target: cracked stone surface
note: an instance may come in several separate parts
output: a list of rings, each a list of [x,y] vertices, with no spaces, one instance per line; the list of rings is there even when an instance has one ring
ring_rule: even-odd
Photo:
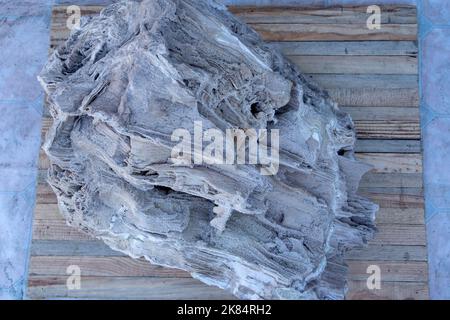
[[[305,78],[295,66],[269,45],[264,43],[254,31],[227,12],[226,8],[212,0],[144,0],[119,2],[104,9],[99,16],[82,22],[80,29],[74,30],[66,43],[54,52],[39,78],[47,94],[54,123],[48,134],[44,148],[51,162],[48,180],[58,198],[59,208],[69,224],[103,241],[111,247],[134,257],[145,257],[150,263],[186,270],[202,282],[228,290],[240,299],[343,299],[345,294],[347,268],[342,259],[344,252],[365,244],[373,236],[376,205],[356,194],[359,180],[370,167],[354,159],[355,132],[351,118],[330,99],[327,93]],[[206,164],[184,165],[172,157],[174,131],[181,128],[194,134],[194,123],[199,121],[205,129],[279,130],[279,167],[275,175],[261,174],[261,166],[248,164]],[[259,139],[258,143],[270,148],[274,142]],[[246,143],[237,147],[247,149]]]

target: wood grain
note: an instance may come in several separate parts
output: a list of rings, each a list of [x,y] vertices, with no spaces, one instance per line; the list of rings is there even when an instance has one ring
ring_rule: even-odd
[[[64,241],[95,240],[92,237],[72,227],[68,226],[65,220],[58,210],[57,204],[36,204],[35,217],[33,225],[33,239],[38,240],[59,240]],[[418,224],[399,224],[391,223],[385,216],[384,220],[390,223],[383,223],[379,222],[377,225],[378,231],[372,243],[377,244],[408,245],[426,245],[425,231],[422,225]],[[422,214],[423,212],[416,208],[411,214]],[[403,216],[406,214],[403,211]]]
[[[371,140],[364,140],[358,139],[355,146],[355,151],[358,153],[397,153],[404,154],[402,153],[411,154],[421,153],[421,140],[383,140],[379,139]]]
[[[279,48],[286,56],[297,56],[301,55],[308,56],[322,56],[326,55],[333,56],[403,56],[417,57],[418,51],[417,43],[414,41],[325,41],[289,41],[291,42],[273,41],[272,45]]]
[[[418,108],[419,104],[419,100],[418,89],[390,89],[368,88],[343,88],[341,89],[329,89],[327,90],[331,97],[341,106],[354,107],[405,107]]]
[[[154,265],[143,259],[133,259],[129,257],[121,256],[123,257],[111,256],[107,257],[101,256],[45,256],[33,256],[31,260],[30,268],[29,272],[31,276],[37,276],[41,275],[46,276],[67,276],[67,267],[73,265],[78,265],[82,271],[82,276],[118,277],[150,277],[173,278],[191,278],[190,274],[181,270],[162,267]]]
[[[31,246],[31,256],[51,256],[55,257],[60,256],[126,256],[122,253],[111,249],[102,242],[98,240],[77,240],[71,241],[59,240],[55,241],[51,240],[40,240],[34,239]],[[368,247],[356,249],[348,253],[346,257],[348,261],[354,260],[361,261],[370,261],[374,260],[399,262],[404,261],[427,261],[427,254],[425,246],[412,246],[390,245],[378,245],[374,244]]]
[[[345,74],[400,74],[413,75],[417,74],[417,58],[406,56],[317,56],[293,55],[288,58],[299,66],[300,70],[306,73]]]
[[[265,41],[336,41],[363,40],[370,41],[379,40],[390,41],[394,40],[411,41],[416,39],[417,35],[417,24],[383,24],[381,29],[369,30],[365,22],[361,24],[264,24],[258,23],[249,25],[260,34]]]
[[[30,276],[28,282],[28,297],[32,299],[119,299],[130,299],[147,300],[156,299],[176,300],[180,299],[187,300],[205,300],[209,299],[220,300],[230,300],[235,299],[231,295],[216,287],[205,285],[199,281],[192,278],[172,278],[150,277],[93,277],[87,276],[81,278],[81,290],[68,290],[66,284],[67,276]]]
[[[426,246],[414,246],[392,245],[381,245],[373,244],[365,248],[361,248],[353,250],[346,255],[347,261],[354,260],[377,260],[394,262],[401,261],[420,261],[427,262],[427,251]]]
[[[371,117],[370,114],[374,112],[368,108],[368,120],[363,120],[363,116],[354,118],[355,129],[358,138],[362,140],[368,139],[379,140],[420,140],[421,136],[419,120],[418,119],[408,120],[413,117],[416,112],[414,110],[402,120],[392,120],[396,112],[394,111],[392,115],[387,115],[391,120],[387,119],[382,120],[384,111],[382,109],[379,115]],[[43,169],[47,169],[49,164],[44,153],[42,151],[39,158],[39,168]],[[361,113],[361,112],[352,107],[342,108],[351,115],[354,113]],[[42,138],[44,140],[47,132],[45,127],[42,133]],[[355,149],[357,152],[362,150]]]
[[[389,223],[412,224],[424,224],[424,213],[423,208],[403,208],[381,207],[378,213],[377,218],[377,222],[385,224]],[[59,220],[63,219],[62,215],[59,213],[59,209],[56,203],[37,203],[35,207],[35,219],[46,220]]]
[[[426,282],[402,282],[398,281],[394,282],[384,282],[382,281],[380,290],[368,290],[367,287],[366,281],[349,281],[349,292],[347,296],[347,300],[389,300],[393,299],[398,300],[425,300],[429,298],[428,291],[428,287]]]
[[[298,7],[231,7],[232,11],[259,31],[265,39],[270,40],[312,80],[327,90],[332,98],[353,118],[358,138],[355,148],[357,158],[373,166],[373,170],[364,176],[360,186],[360,193],[381,206],[377,218],[378,232],[367,248],[358,248],[348,253],[346,258],[350,269],[348,299],[428,299],[427,251],[424,218],[421,142],[419,117],[417,24],[415,6],[382,6],[382,29],[370,31],[365,26],[367,18],[366,5],[338,8]],[[39,174],[31,250],[28,296],[33,299],[73,298],[92,299],[232,299],[230,295],[216,288],[207,286],[191,278],[186,272],[154,266],[141,259],[134,260],[75,229],[67,226],[59,211],[54,193],[45,181],[46,171],[50,163],[42,151],[39,156]],[[66,6],[54,7],[51,31],[50,51],[64,42],[68,35]],[[68,291],[66,287],[66,270],[68,265],[80,265],[82,272],[82,291]],[[366,268],[371,265],[378,265],[383,273],[381,290],[368,290],[366,283],[368,275]],[[80,7],[84,16],[97,14],[103,7]],[[51,118],[43,118],[43,137],[51,125]]]
[[[388,153],[359,153],[355,156],[360,160],[373,166],[372,172],[383,173],[422,173],[422,158],[421,154],[410,154]]]
[[[325,89],[404,89],[417,89],[418,76],[414,74],[413,75],[383,74],[319,74],[306,74],[309,78]]]
[[[176,299],[203,300],[207,299],[232,300],[232,296],[217,288],[203,285],[200,281],[190,278],[131,277],[82,277],[81,290],[68,290],[66,284],[67,276],[30,276],[28,293],[31,299],[71,299],[75,298],[82,299],[135,299],[142,300],[158,299],[162,296],[169,300]],[[428,299],[428,292],[426,282],[382,282],[380,290],[367,290],[366,281],[349,281],[349,289],[348,299],[398,299],[402,300],[411,299]]]
[[[366,22],[368,16],[367,11],[367,7],[359,6],[348,6],[340,8],[300,7],[256,7],[242,6],[235,7],[231,6],[230,11],[241,18],[248,23],[271,23],[290,24],[294,23],[299,24],[361,24]],[[412,24],[416,24],[416,9],[408,6],[403,6],[381,5],[381,23]]]
[[[66,276],[68,267],[72,265],[78,265],[82,271],[82,276],[109,277],[149,277],[172,278],[191,278],[190,274],[180,270],[161,267],[152,265],[143,259],[133,259],[129,257],[123,257],[111,256],[107,257],[101,256],[35,256],[31,258],[31,267],[29,271],[31,276]],[[372,265],[376,265],[380,267],[383,277],[385,281],[395,281],[398,279],[405,281],[427,281],[428,277],[426,263],[418,261],[404,262],[368,261],[361,261],[353,260],[348,262],[350,273],[350,280],[367,280],[367,268]]]

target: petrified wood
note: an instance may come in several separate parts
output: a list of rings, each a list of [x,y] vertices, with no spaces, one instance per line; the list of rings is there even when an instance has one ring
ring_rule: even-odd
[[[343,299],[345,294],[347,269],[343,261],[343,253],[367,242],[373,236],[376,205],[356,194],[360,178],[370,168],[354,159],[355,132],[352,121],[329,97],[327,93],[309,81],[275,49],[264,43],[254,31],[227,12],[226,8],[211,0],[143,0],[119,2],[104,9],[98,17],[83,20],[80,28],[74,30],[66,43],[55,51],[39,77],[47,94],[54,123],[47,136],[44,148],[51,162],[47,179],[58,197],[60,210],[70,224],[102,240],[114,249],[135,257],[144,257],[154,264],[186,270],[205,283],[223,288],[240,298],[259,299]],[[180,142],[186,133],[193,137],[192,149],[180,149]],[[232,146],[227,143],[221,152],[217,132],[231,136]],[[267,161],[252,162],[252,155]],[[239,140],[238,132],[245,132],[246,138]],[[261,150],[270,150],[265,157],[261,157]],[[258,145],[257,155],[251,143]],[[266,135],[276,131],[279,136]]]

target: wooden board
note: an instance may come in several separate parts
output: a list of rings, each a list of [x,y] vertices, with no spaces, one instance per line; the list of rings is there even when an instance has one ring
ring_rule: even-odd
[[[266,40],[271,41],[316,82],[326,88],[343,109],[352,115],[359,139],[356,148],[358,158],[373,165],[374,169],[363,178],[359,191],[379,204],[381,208],[377,220],[379,232],[368,247],[355,250],[348,254],[347,260],[350,270],[348,299],[428,299],[428,279],[422,174],[421,136],[419,116],[416,8],[409,6],[382,6],[382,26],[380,30],[367,30],[366,25],[366,7],[322,8],[288,8],[236,7],[231,10],[259,31]],[[45,181],[45,169],[50,165],[42,151],[39,158],[40,167],[29,273],[28,297],[34,299],[70,298],[145,299],[233,299],[230,295],[217,288],[207,286],[191,278],[186,272],[151,265],[145,261],[132,259],[119,252],[115,252],[102,243],[66,225],[58,210],[55,196]],[[66,7],[54,7],[51,31],[51,51],[68,37]],[[66,268],[71,265],[81,266],[82,289],[69,291],[66,287]],[[382,283],[380,290],[369,290],[366,285],[369,265],[380,266]],[[102,7],[82,7],[82,15],[97,14]],[[52,123],[46,116],[43,120],[43,136]]]

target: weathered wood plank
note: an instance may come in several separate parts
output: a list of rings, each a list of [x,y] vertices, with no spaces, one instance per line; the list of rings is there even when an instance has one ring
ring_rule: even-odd
[[[343,55],[348,56],[407,56],[416,57],[418,53],[418,47],[416,41],[331,41],[312,41],[292,42],[276,41],[271,43],[272,45],[278,47],[286,56],[294,56],[301,55],[306,56],[310,55],[315,56],[322,56],[326,55],[333,56],[339,56]]]
[[[274,23],[289,24],[296,23],[309,24],[313,23],[318,24],[365,24],[370,14],[367,13],[367,7],[361,6],[348,6],[337,9],[335,8],[303,7],[256,7],[237,6],[239,7],[230,6],[230,11],[248,23]],[[417,20],[416,15],[416,8],[411,6],[384,6],[380,6],[381,12],[381,23],[415,24]]]
[[[57,202],[56,196],[55,194],[49,185],[45,182],[41,181],[40,184],[38,181],[38,185],[36,189],[36,204],[56,204]]]
[[[422,174],[418,173],[377,173],[377,171],[373,171],[375,172],[368,173],[364,176],[360,184],[361,188],[404,188],[422,188],[423,182]],[[40,194],[47,194],[51,192],[50,186],[45,186],[46,182],[45,183],[46,171],[42,169],[39,173],[39,178],[40,184],[37,188],[43,188],[37,192]],[[54,203],[48,201],[43,203],[50,203]]]
[[[421,140],[362,140],[360,139],[356,141],[355,150],[358,153],[387,153],[410,154],[421,153]]]
[[[366,140],[360,139],[356,141],[355,152],[363,154],[366,153],[395,154],[399,154],[400,157],[402,153],[403,154],[421,154],[421,144],[420,140]],[[46,156],[42,150],[40,161],[40,169],[44,169],[48,168],[48,160]],[[42,173],[42,177],[45,177],[45,173]]]
[[[415,224],[415,225],[424,223],[424,212],[423,208],[409,208],[405,209],[399,208],[388,208],[382,207],[377,214],[377,223],[382,224],[386,224],[390,223],[395,224],[402,224],[406,225],[411,224]],[[55,202],[52,204],[36,204],[35,213],[35,219],[44,220],[63,220],[63,216],[60,214],[58,206]]]
[[[291,6],[287,7],[241,6],[228,6],[230,11],[248,23],[286,23],[290,24],[295,23],[311,24],[309,23],[324,24],[365,24],[370,14],[367,13],[367,7],[363,6],[347,6],[339,8],[301,7],[295,7]],[[400,24],[415,24],[417,21],[416,15],[417,15],[415,6],[381,5],[381,24],[387,24],[391,23]],[[52,18],[52,25],[64,25],[68,15],[67,10],[67,6],[62,5],[53,7]],[[104,8],[101,6],[80,6],[82,16],[89,16],[97,14]]]
[[[405,178],[401,176],[394,176],[393,178],[386,181],[382,181],[383,177],[374,177],[369,175],[361,185],[359,192],[360,194],[368,196],[382,207],[395,207],[402,206],[402,198],[405,203],[404,205],[410,204],[416,206],[420,206],[424,202],[419,199],[423,196],[423,192],[421,187],[411,187],[415,184],[420,184],[417,176],[414,178]],[[38,184],[37,191],[37,198],[36,203],[37,207],[55,204],[57,203],[56,196],[49,185],[46,182],[42,181]],[[392,187],[395,181],[403,181],[404,186],[400,186]],[[375,182],[376,187],[370,184],[371,179]],[[372,173],[377,174],[377,170]],[[40,171],[43,173],[46,171]]]
[[[95,240],[92,237],[84,233],[73,227],[67,225],[65,219],[52,219],[48,220],[34,219],[33,226],[33,239],[40,240]]]
[[[362,120],[355,120],[354,122],[355,124],[356,134],[359,139],[400,139],[415,140],[421,138],[421,130],[420,126],[419,121],[387,120],[370,120],[366,121]]]
[[[28,297],[32,299],[142,299],[150,300],[163,298],[167,300],[176,299],[187,299],[191,300],[206,299],[214,299],[223,300],[234,299],[230,294],[214,286],[208,286],[192,278],[172,278],[150,277],[81,277],[81,290],[68,290],[66,284],[67,280],[67,276],[30,276],[28,282]]]
[[[55,204],[48,204],[38,203],[35,205],[34,218],[34,219],[41,220],[60,220],[64,219],[63,215],[59,212],[59,209],[58,204],[54,203]]]
[[[424,243],[424,230],[423,226],[415,226],[409,227],[408,224],[418,224],[423,223],[423,197],[421,188],[403,187],[404,188],[380,187],[375,187],[371,184],[369,188],[365,188],[363,183],[363,187],[359,189],[360,194],[369,198],[379,204],[382,209],[378,219],[379,227],[382,235],[377,235],[376,241],[391,244],[396,235],[403,237],[404,234],[414,234],[415,230],[423,232],[411,238],[397,239],[397,243],[412,245],[417,243],[413,241],[421,241],[420,244]],[[48,189],[44,194],[49,194],[43,202],[42,197],[38,198],[36,208],[33,238],[37,240],[91,240],[89,236],[71,227],[67,226],[56,204],[56,198],[49,187],[43,184],[38,186],[38,194],[43,194],[39,189]],[[399,174],[396,179],[403,179],[404,183],[410,185],[419,184],[420,175],[414,175],[411,181],[407,182],[403,176],[408,176],[409,174]],[[369,180],[382,181],[382,176],[389,176],[389,174],[369,174]],[[399,226],[391,227],[382,223],[399,223]],[[406,228],[402,234],[397,228]],[[384,185],[390,182],[383,182]]]
[[[58,240],[43,240],[33,239],[30,249],[30,256],[50,256],[54,257],[61,256],[71,256],[75,257],[86,256],[98,256],[113,257],[111,256],[125,257],[126,255],[118,251],[114,251],[101,241],[97,240],[76,240],[72,241]]]
[[[265,41],[359,41],[363,40],[368,41],[414,41],[417,37],[417,24],[402,24],[386,23],[379,29],[375,29],[371,30],[367,28],[366,22],[362,23],[351,24],[327,23],[328,24],[312,23],[305,24],[297,23],[291,23],[287,24],[277,23],[248,23],[252,28],[259,33]],[[52,39],[51,44],[54,46],[60,44],[63,40],[67,38],[70,32],[66,25],[68,15],[64,14],[57,17],[59,21],[51,26]]]
[[[395,40],[410,41],[416,40],[417,36],[417,24],[384,24],[380,29],[368,30],[366,23],[361,24],[249,24],[253,29],[258,32],[265,41],[350,41],[361,40],[372,41],[376,40],[391,41]]]
[[[355,123],[372,123],[375,125],[380,124],[375,121],[390,121],[419,123],[420,117],[418,108],[398,107],[349,107],[343,106],[339,108],[345,112],[349,113]]]
[[[374,167],[372,172],[383,173],[422,173],[422,154],[408,154],[386,153],[359,153],[355,156],[360,160],[373,166]]]
[[[413,88],[409,89],[408,88],[400,89],[364,88],[338,88],[336,89],[329,89],[327,90],[330,95],[340,106],[353,107],[408,107],[412,109],[419,107],[419,97],[418,90]]]
[[[406,56],[289,56],[289,59],[300,67],[303,72],[309,74],[395,74],[418,75],[418,69],[417,58]]]
[[[414,128],[406,132],[413,132],[417,130],[417,125],[419,122],[419,113],[417,108],[409,107],[384,107],[380,106],[374,107],[348,106],[342,104],[341,109],[344,111],[349,113],[356,124],[362,129],[370,125],[371,128],[375,127],[379,127],[381,132],[384,126],[391,127],[395,125],[400,125],[400,128],[406,127],[407,130],[410,123],[414,124]],[[42,123],[42,135],[45,136],[49,129],[52,123],[52,120],[48,118],[43,118]],[[394,138],[395,134],[390,138]]]
[[[39,151],[38,168],[39,169],[48,169],[50,165],[50,162],[48,158],[43,149],[40,149]]]
[[[322,74],[306,74],[309,78],[325,89],[375,89],[417,89],[418,85],[418,77],[417,75],[373,74]]]
[[[355,249],[350,252],[346,254],[346,260],[370,260],[393,261],[427,261],[427,250],[426,246],[414,246],[392,245],[377,245],[373,244],[368,247],[364,248]]]
[[[402,56],[417,57],[418,53],[417,43],[414,41],[333,41],[272,41],[268,42],[273,46],[277,47],[287,56],[374,56]],[[54,35],[51,39],[49,54],[56,48],[64,43],[69,35],[69,31],[62,29],[53,31]]]
[[[32,256],[29,271],[31,276],[66,276],[68,267],[74,265],[80,266],[81,276],[114,277],[148,277],[179,278],[187,278],[191,277],[189,273],[181,270],[166,268],[154,265],[143,259],[133,259],[129,257],[66,256]],[[427,266],[425,262],[397,262],[375,261],[357,261],[353,260],[348,262],[349,270],[349,280],[366,280],[368,277],[367,268],[372,265],[376,265],[380,267],[382,277],[384,281],[427,281]]]
[[[372,173],[403,173],[407,174],[412,173],[422,173],[422,158],[421,154],[381,153],[356,153],[356,158],[368,164],[373,166]],[[47,173],[43,167],[38,174],[38,183],[45,184]],[[397,185],[397,187],[403,187],[406,185]],[[414,178],[418,178],[417,174]],[[391,179],[395,179],[393,175]]]
[[[41,130],[46,133],[49,129],[51,126],[53,122],[53,119],[50,117],[43,117],[42,120],[42,126]]]
[[[390,223],[397,224],[424,224],[424,212],[423,208],[410,208],[406,209],[396,208],[380,208],[380,210],[377,214],[377,223],[384,224]],[[35,211],[35,219],[46,220],[62,220],[63,218],[59,211],[58,205],[55,203],[51,204],[36,204]]]
[[[360,188],[395,188],[417,188],[421,189],[423,186],[423,179],[422,174],[418,173],[409,173],[405,174],[399,173],[367,173],[363,178],[360,184]]]
[[[412,127],[408,127],[408,123],[417,123],[413,121],[365,121],[358,120],[354,121],[357,138],[359,139],[355,148],[356,152],[361,152],[370,151],[375,153],[384,152],[420,152],[420,143],[415,143],[414,140],[418,140],[421,136],[420,131],[419,124],[415,125]],[[48,169],[50,164],[48,159],[43,151],[41,149],[39,157],[38,169]],[[390,145],[390,147],[383,148],[383,145],[388,145],[388,140],[398,140],[401,139],[406,140],[402,143],[398,142]],[[376,140],[378,143],[369,144],[369,140]],[[396,131],[397,128],[402,128],[403,132]],[[376,126],[378,123],[379,127]]]
[[[179,269],[169,268],[153,265],[144,259],[134,259],[130,257],[116,257],[118,256],[106,257],[78,256],[31,256],[29,272],[31,276],[63,276],[67,275],[67,266],[76,265],[80,267],[82,276],[119,277],[152,277],[175,278],[191,278],[190,274]]]
[[[67,11],[68,6],[66,5],[55,5],[52,9],[52,25],[58,24],[59,23],[66,19],[68,14]],[[81,5],[80,8],[82,16],[86,16],[98,14],[105,6],[91,5]]]
[[[359,194],[367,195],[371,196],[373,193],[375,197],[380,195],[381,194],[389,194],[394,195],[399,197],[406,196],[414,196],[423,197],[423,188],[416,188],[396,187],[362,187],[358,189]]]
[[[375,167],[361,182],[361,192],[379,204],[381,208],[377,218],[379,232],[368,248],[357,249],[348,254],[351,280],[349,298],[383,298],[390,299],[427,298],[426,248],[425,243],[423,198],[422,194],[420,129],[418,123],[417,44],[415,40],[416,18],[415,8],[399,6],[382,7],[382,18],[387,28],[368,35],[365,29],[366,6],[352,8],[334,9],[280,9],[272,14],[264,9],[243,9],[240,14],[243,19],[254,23],[276,37],[282,34],[277,31],[286,29],[292,31],[285,40],[290,42],[274,42],[304,70],[311,70],[308,75],[321,86],[353,117],[359,138],[356,146],[357,156]],[[82,234],[73,233],[58,212],[56,198],[48,185],[44,182],[45,172],[40,170],[36,214],[38,239],[33,239],[31,250],[31,271],[36,272],[30,278],[29,296],[37,298],[122,298],[152,299],[164,297],[181,298],[189,294],[183,289],[179,290],[186,280],[191,281],[184,272],[152,266],[141,260],[133,260]],[[65,284],[66,278],[64,267],[67,262],[81,264],[86,276],[82,292],[68,293]],[[52,46],[63,41],[67,36],[65,6],[53,12]],[[368,263],[379,265],[382,271],[382,290],[373,292],[367,290],[365,279]],[[206,286],[199,284],[188,289],[190,295],[203,294]],[[380,37],[411,37],[404,41],[376,41]],[[302,30],[312,30],[310,37],[326,41],[304,41]],[[102,7],[82,8],[82,14],[89,15],[97,13]],[[39,165],[42,169],[48,167],[48,161],[41,152]],[[173,282],[155,287],[154,279]],[[333,37],[344,38],[355,33],[348,41],[333,41]],[[48,130],[51,120],[45,118],[43,133]],[[391,24],[402,24],[403,28],[394,30]],[[368,37],[372,41],[357,41],[358,37]],[[55,274],[57,278],[44,276],[46,272]],[[289,41],[299,36],[302,41]],[[225,293],[214,287],[220,296]],[[333,24],[340,24],[333,32]]]
[[[378,231],[374,239],[370,243],[372,246],[373,244],[380,245],[384,244],[395,245],[402,245],[409,246],[407,245],[417,246],[426,245],[426,236],[425,229],[423,225],[411,225],[389,224],[377,224]]]
[[[411,224],[420,225],[424,225],[425,221],[424,216],[424,208],[381,208],[377,214],[376,219],[376,224],[399,224],[406,225]]]
[[[233,300],[232,296],[217,288],[203,284],[197,280],[189,278],[182,279],[176,278],[142,277],[81,277],[81,290],[68,290],[66,285],[67,277],[61,276],[29,276],[28,297],[32,299],[103,299],[142,299],[147,300],[164,298],[168,300],[173,299],[188,299],[192,300],[205,299]],[[382,281],[380,290],[368,290],[366,281],[349,281],[349,293],[347,299],[428,299],[427,282],[392,282]]]
[[[421,225],[413,225],[377,224],[378,232],[370,244],[411,245],[426,245],[425,228]],[[33,239],[38,240],[63,240],[67,241],[94,240],[92,237],[74,228],[67,225],[64,219],[35,219],[33,226]]]
[[[397,282],[409,282],[411,281],[424,282],[428,281],[428,271],[426,262],[395,262],[387,261],[348,261],[347,263],[349,267],[349,280],[367,281],[367,280],[371,273],[367,272],[369,266],[377,266],[380,268],[382,280],[388,282],[392,281]]]
[[[424,300],[429,298],[428,291],[428,286],[427,282],[386,282],[382,281],[380,290],[368,290],[366,281],[349,281],[349,292],[347,296],[347,300]]]
[[[31,247],[31,256],[103,256],[108,257],[115,256],[122,257],[127,256],[120,252],[112,250],[105,244],[98,240],[79,240],[75,241],[55,240],[41,240],[33,239]],[[425,246],[409,246],[387,245],[376,245],[374,244],[368,247],[356,249],[350,252],[346,256],[346,260],[369,261],[373,260],[390,261],[427,261],[427,252]]]
[[[424,199],[422,194],[419,195],[403,193],[405,194],[396,194],[392,193],[384,188],[386,190],[382,190],[378,193],[372,192],[365,192],[361,189],[359,190],[359,194],[368,198],[383,208],[401,208],[405,209],[414,208],[424,208]],[[423,225],[423,229],[425,229]],[[404,191],[407,192],[407,190]]]

